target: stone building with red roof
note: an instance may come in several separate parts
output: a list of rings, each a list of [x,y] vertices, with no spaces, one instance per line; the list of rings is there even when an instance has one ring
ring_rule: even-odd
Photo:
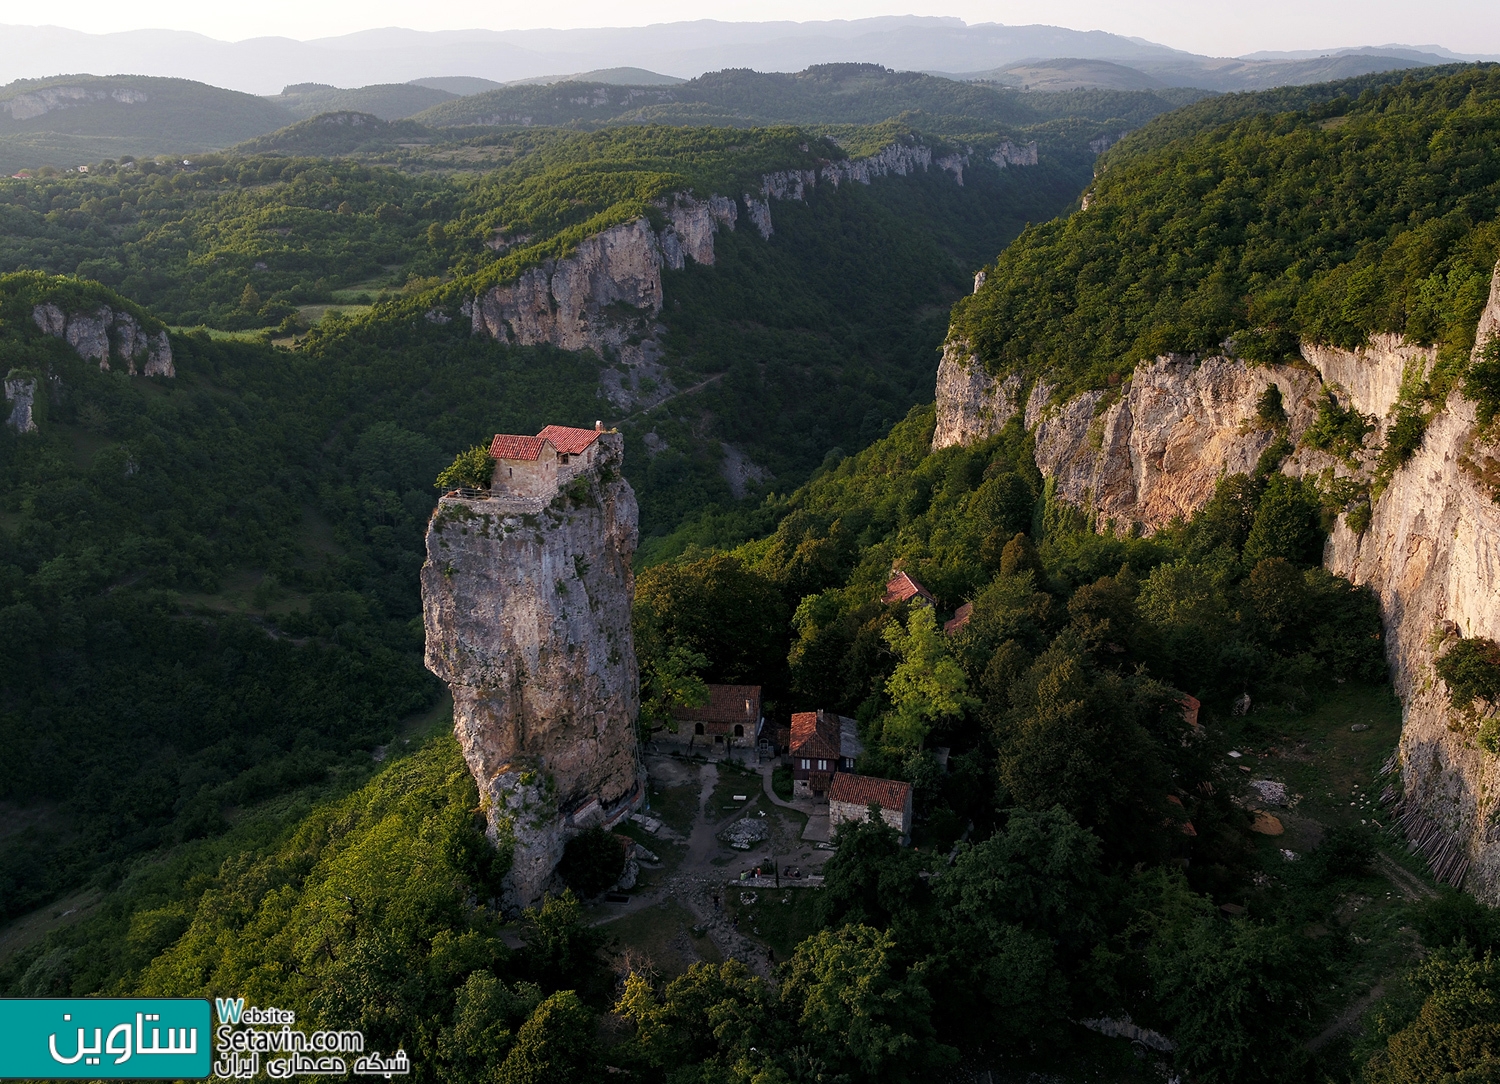
[[[677,726],[676,732],[666,731],[656,735],[656,739],[671,741],[711,752],[753,747],[763,725],[761,706],[761,685],[708,685],[709,699],[702,707],[674,708],[672,713]]]
[[[598,447],[598,438],[606,433],[601,421],[591,430],[555,425],[547,425],[535,436],[495,434],[488,453],[494,461],[490,493],[496,497],[550,500],[560,489],[579,475],[594,468]]]
[[[840,772],[832,778],[828,791],[830,828],[835,831],[840,824],[851,822],[862,822],[869,819],[869,808],[872,803],[879,806],[881,819],[900,833],[903,844],[909,843],[912,823],[912,786],[906,782]]]

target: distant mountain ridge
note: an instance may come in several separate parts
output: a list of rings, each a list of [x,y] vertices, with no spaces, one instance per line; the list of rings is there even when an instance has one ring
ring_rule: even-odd
[[[674,86],[619,86],[594,82],[568,82],[543,85],[519,84],[445,102],[412,118],[432,128],[479,126],[564,126],[585,128],[632,123],[682,125],[752,126],[786,124],[874,124],[909,114],[920,115],[923,130],[955,133],[997,127],[1012,130],[1088,117],[1089,137],[1140,125],[1145,119],[1202,97],[1202,92],[1177,87],[1142,93],[1090,90],[1088,100],[1061,95],[1026,95],[1014,89],[983,86],[915,72],[897,72],[872,64],[839,63],[815,66],[797,73],[732,70],[713,72]],[[1112,121],[1099,129],[1103,116]]]
[[[381,84],[351,89],[344,89],[321,84],[299,84],[286,87],[280,95],[266,96],[266,100],[284,108],[293,118],[304,119],[330,112],[355,112],[368,113],[387,121],[398,120],[457,97],[455,92],[411,83]]]
[[[115,76],[71,75],[39,80],[21,80],[0,88],[0,169],[7,173],[22,168],[50,164],[62,168],[130,155],[193,154],[216,149],[285,126],[290,116],[283,108],[253,95],[186,80],[145,76]]]
[[[816,64],[862,61],[914,71],[983,72],[1021,61],[1059,57],[1104,60],[1140,69],[1168,84],[1229,90],[1274,85],[1258,74],[1270,60],[1209,58],[1122,35],[1041,25],[967,24],[956,18],[891,16],[841,21],[735,23],[707,20],[636,27],[563,30],[421,32],[390,27],[310,41],[266,37],[231,43],[192,33],[156,30],[94,35],[56,27],[0,26],[0,79],[45,76],[63,70],[118,70],[124,57],[132,69],[154,75],[188,78],[269,96],[289,84],[313,82],[345,87],[450,77],[482,78],[501,83],[571,72],[588,73],[626,66],[683,78],[730,68],[796,72]],[[1341,69],[1331,75],[1298,75],[1290,68],[1273,79],[1306,82],[1363,72]],[[1190,80],[1196,71],[1208,71],[1215,85]],[[1406,64],[1437,63],[1401,55]],[[1427,54],[1444,60],[1473,58],[1449,56],[1444,52]]]

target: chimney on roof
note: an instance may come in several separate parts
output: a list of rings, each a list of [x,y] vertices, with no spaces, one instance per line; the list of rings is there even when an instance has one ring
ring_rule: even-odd
[[[596,420],[596,424],[595,428],[596,432],[604,432],[604,423],[600,420]]]

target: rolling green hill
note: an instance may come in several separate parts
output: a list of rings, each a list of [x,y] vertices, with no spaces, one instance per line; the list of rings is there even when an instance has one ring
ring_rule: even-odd
[[[441,90],[457,96],[466,96],[504,87],[503,83],[478,77],[450,76],[423,78],[409,81],[412,85]]]
[[[16,81],[0,89],[0,173],[49,165],[63,169],[107,159],[195,154],[227,146],[286,125],[288,114],[279,107],[254,96],[181,79],[128,76],[103,77],[82,75]]]
[[[1023,61],[982,73],[973,73],[962,77],[974,81],[994,82],[1004,86],[1031,91],[1059,91],[1093,88],[1117,90],[1155,90],[1166,84],[1136,69],[1098,59],[1076,59],[1060,58],[1040,61]]]
[[[637,67],[612,67],[559,76],[543,76],[514,80],[508,85],[521,85],[568,82],[598,83],[617,86],[663,86],[678,85],[689,81],[683,78],[665,75]]]
[[[404,143],[430,143],[436,139],[432,131],[411,120],[387,120],[370,113],[343,110],[323,113],[270,133],[244,142],[231,149],[237,155],[279,154],[309,157],[336,157],[391,151]]]
[[[412,83],[396,84],[378,84],[358,88],[344,89],[322,84],[307,83],[288,86],[279,94],[265,99],[277,105],[298,120],[333,112],[366,113],[387,121],[400,120],[456,97],[456,92]]]
[[[874,124],[906,114],[916,114],[923,129],[951,134],[1025,128],[1077,117],[1114,131],[1138,126],[1149,117],[1204,96],[1204,92],[1180,89],[1140,92],[1087,90],[1056,94],[1030,94],[910,72],[892,72],[875,64],[821,65],[793,75],[736,70],[711,73],[672,87],[612,86],[602,81],[570,82],[536,86],[511,86],[445,103],[422,113],[417,119],[434,127],[477,125],[564,125],[586,127],[625,123],[768,125]]]

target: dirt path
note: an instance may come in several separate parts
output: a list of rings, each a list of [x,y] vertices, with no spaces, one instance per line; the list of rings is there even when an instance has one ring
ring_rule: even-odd
[[[723,865],[726,852],[716,835],[727,823],[748,813],[754,801],[726,816],[709,805],[721,778],[718,764],[712,761],[697,766],[698,801],[693,825],[686,839],[687,850],[676,869],[648,890],[632,894],[628,903],[606,905],[594,921],[604,925],[669,899],[678,902],[690,913],[696,926],[702,927],[721,956],[740,960],[754,973],[765,979],[772,979],[774,964],[767,947],[736,930],[726,908],[729,894],[748,890],[733,882],[730,869]],[[784,801],[771,790],[769,769],[761,773],[765,795],[773,806],[788,809],[808,817],[811,826],[817,814],[810,801]],[[807,835],[798,836],[794,826],[790,838],[780,841],[789,848],[781,856],[809,869],[822,865],[792,858],[798,848],[793,841],[807,847]],[[753,866],[760,863],[748,852],[736,861]],[[827,812],[820,818],[826,832]]]
[[[1384,984],[1376,984],[1367,994],[1351,1003],[1324,1031],[1306,1043],[1306,1049],[1311,1053],[1316,1054],[1334,1041],[1338,1036],[1355,1027],[1366,1012],[1384,993]]]
[[[624,422],[650,413],[663,405],[681,397],[693,394],[722,379],[727,374],[719,373],[687,388],[679,390],[648,406],[635,411],[616,422],[612,423],[612,427],[617,427]]]
[[[1386,877],[1410,903],[1426,899],[1436,898],[1438,894],[1436,890],[1402,867],[1386,854],[1377,853],[1374,862],[1376,869]]]
[[[712,821],[707,806],[718,780],[718,765],[709,761],[701,766],[699,772],[700,789],[698,811],[688,843],[688,851],[681,864],[681,871],[689,872],[706,867],[717,852],[716,827]]]

